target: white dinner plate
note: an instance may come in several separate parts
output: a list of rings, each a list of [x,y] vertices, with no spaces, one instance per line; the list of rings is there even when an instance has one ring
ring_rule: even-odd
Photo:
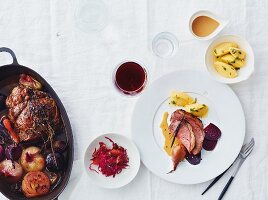
[[[205,73],[197,71],[186,70],[184,71],[176,71],[165,75],[152,83],[144,92],[137,102],[133,113],[132,122],[132,136],[140,152],[142,161],[148,169],[158,176],[168,181],[183,184],[195,184],[207,181],[217,176],[230,166],[237,156],[242,146],[245,134],[245,119],[243,110],[238,98],[232,90],[226,85],[214,81]],[[222,135],[216,147],[213,151],[208,151],[202,150],[202,162],[198,165],[192,165],[185,161],[181,162],[174,173],[167,174],[172,168],[172,163],[171,158],[167,155],[163,149],[164,143],[164,138],[160,126],[164,112],[168,111],[169,115],[178,108],[173,106],[168,106],[168,97],[173,90],[187,92],[199,102],[208,105],[209,109],[207,117],[202,119],[204,126],[208,125],[211,122],[218,126],[222,131]]]
[[[90,181],[92,183],[101,187],[110,189],[115,188],[119,188],[126,185],[127,184],[132,181],[137,174],[140,166],[140,155],[138,150],[136,146],[131,140],[124,136],[119,134],[109,133],[100,136],[94,139],[89,145],[85,153],[84,160],[84,166],[87,173]],[[107,177],[101,174],[101,172],[97,173],[96,172],[89,169],[89,168],[94,150],[99,148],[99,142],[103,142],[108,146],[112,147],[112,144],[104,137],[107,137],[111,139],[120,146],[121,146],[127,150],[127,154],[129,159],[128,167],[114,177],[110,176],[111,177]],[[97,170],[97,166],[93,166],[93,168]]]

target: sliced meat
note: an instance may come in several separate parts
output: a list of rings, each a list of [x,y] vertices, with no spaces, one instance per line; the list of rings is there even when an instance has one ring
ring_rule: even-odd
[[[205,135],[204,134],[202,121],[198,118],[187,112],[181,109],[179,109],[172,113],[170,121],[171,121],[171,124],[170,128],[171,132],[174,131],[172,126],[174,126],[181,120],[184,118],[187,123],[189,124],[188,126],[189,130],[191,130],[190,132],[194,134],[195,142],[194,141],[195,146],[193,148],[192,152],[188,150],[191,149],[186,147],[188,151],[195,155],[197,155],[202,149],[204,138]]]
[[[191,152],[193,149],[195,145],[195,140],[194,133],[193,133],[191,125],[185,121],[182,121],[180,125],[180,127],[176,137],[180,140],[183,145],[184,145],[188,152]],[[180,122],[175,120],[173,121],[172,121],[169,127],[170,131],[174,134],[175,131],[179,123]]]

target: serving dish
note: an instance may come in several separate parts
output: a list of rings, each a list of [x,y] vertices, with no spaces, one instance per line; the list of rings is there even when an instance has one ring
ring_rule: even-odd
[[[118,188],[122,187],[132,181],[137,174],[140,166],[140,155],[138,150],[136,146],[131,140],[124,136],[119,134],[109,133],[108,134],[104,134],[94,139],[89,145],[85,153],[84,158],[84,168],[89,178],[89,181],[93,184],[100,186],[100,187],[112,189],[113,188]],[[109,138],[120,146],[124,147],[126,149],[129,160],[128,167],[124,169],[118,174],[115,175],[115,177],[111,176],[107,177],[100,173],[93,170],[90,170],[90,166],[93,152],[99,146],[99,142],[103,142],[108,145],[109,145],[109,140],[107,143],[107,138]]]
[[[142,161],[148,169],[158,176],[168,181],[183,184],[194,184],[207,181],[217,176],[230,166],[238,154],[242,146],[245,134],[245,120],[242,107],[235,93],[227,86],[216,82],[210,79],[206,73],[196,71],[187,70],[183,71],[177,71],[164,75],[151,84],[137,102],[132,117],[132,137],[140,152]],[[159,126],[164,112],[173,113],[177,108],[168,105],[170,91],[184,91],[209,107],[209,112],[207,117],[202,119],[203,124],[213,123],[217,125],[222,132],[222,136],[214,150],[210,152],[201,151],[203,160],[199,165],[193,166],[186,162],[181,162],[176,171],[170,174],[166,173],[170,171],[172,164],[170,157],[166,155],[163,148],[164,140]]]
[[[236,83],[246,80],[253,74],[254,70],[254,54],[252,49],[249,43],[243,38],[239,36],[235,35],[222,35],[217,38],[211,42],[206,51],[205,58],[205,62],[206,68],[212,78],[217,81],[220,82],[229,84]],[[218,45],[225,42],[233,42],[237,44],[238,44],[241,49],[246,52],[245,66],[239,70],[239,75],[235,78],[226,78],[221,76],[216,70],[213,64],[216,58],[213,54],[213,49]]]
[[[73,161],[73,150],[74,152],[73,143],[73,138],[72,131],[68,116],[63,105],[55,92],[46,80],[35,71],[27,67],[23,66],[19,64],[16,57],[14,53],[11,49],[4,47],[0,48],[0,52],[7,52],[12,56],[13,60],[12,64],[5,65],[0,67],[0,92],[6,95],[9,95],[11,91],[14,87],[18,85],[19,75],[24,74],[29,75],[41,83],[43,87],[43,91],[47,92],[55,101],[57,105],[60,112],[60,117],[62,121],[63,125],[61,131],[56,137],[60,139],[67,137],[68,142],[68,146],[66,152],[66,158],[65,162],[66,166],[60,181],[58,185],[50,191],[47,195],[38,197],[30,198],[34,200],[38,200],[57,199],[60,194],[66,186],[70,177]],[[13,192],[8,184],[0,179],[0,192],[5,196],[10,199],[19,200],[24,200],[28,199],[20,193],[21,194]]]

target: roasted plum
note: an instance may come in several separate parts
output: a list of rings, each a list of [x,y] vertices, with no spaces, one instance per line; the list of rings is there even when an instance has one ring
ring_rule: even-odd
[[[20,77],[19,82],[20,84],[25,86],[31,88],[38,90],[41,90],[42,88],[42,87],[41,83],[40,83],[32,77],[28,75],[25,74],[21,74]]]
[[[20,145],[14,144],[7,146],[5,150],[5,154],[7,159],[14,161],[19,160],[19,157],[20,159],[22,153],[22,149]]]
[[[5,160],[0,163],[0,177],[1,177],[6,181],[10,183],[14,183],[18,182],[21,178],[23,173],[23,170],[20,164],[16,162],[12,162],[11,160]]]
[[[40,149],[37,147],[32,146],[30,147],[29,147],[22,152],[21,159],[20,158],[23,169],[27,172],[34,171],[41,171],[44,169],[45,165],[45,160],[41,153],[41,149]]]
[[[61,153],[62,153],[66,150],[67,146],[67,143],[65,141],[57,140],[53,142],[53,145],[54,151]]]
[[[0,162],[4,160],[5,158],[5,153],[4,149],[2,145],[0,145]]]
[[[64,156],[60,153],[51,153],[47,155],[46,160],[46,167],[48,171],[53,172],[57,172],[63,169],[64,165]]]
[[[5,109],[6,108],[5,103],[7,96],[5,96],[5,95],[0,93],[0,111]]]

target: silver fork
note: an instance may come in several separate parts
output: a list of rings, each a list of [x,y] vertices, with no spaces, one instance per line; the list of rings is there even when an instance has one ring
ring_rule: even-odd
[[[249,143],[244,145],[241,150],[239,154],[239,156],[240,160],[238,165],[232,176],[231,176],[229,180],[225,186],[218,199],[219,200],[221,200],[228,189],[233,180],[243,163],[248,156],[252,151],[254,147],[255,143],[254,139],[253,137]]]

